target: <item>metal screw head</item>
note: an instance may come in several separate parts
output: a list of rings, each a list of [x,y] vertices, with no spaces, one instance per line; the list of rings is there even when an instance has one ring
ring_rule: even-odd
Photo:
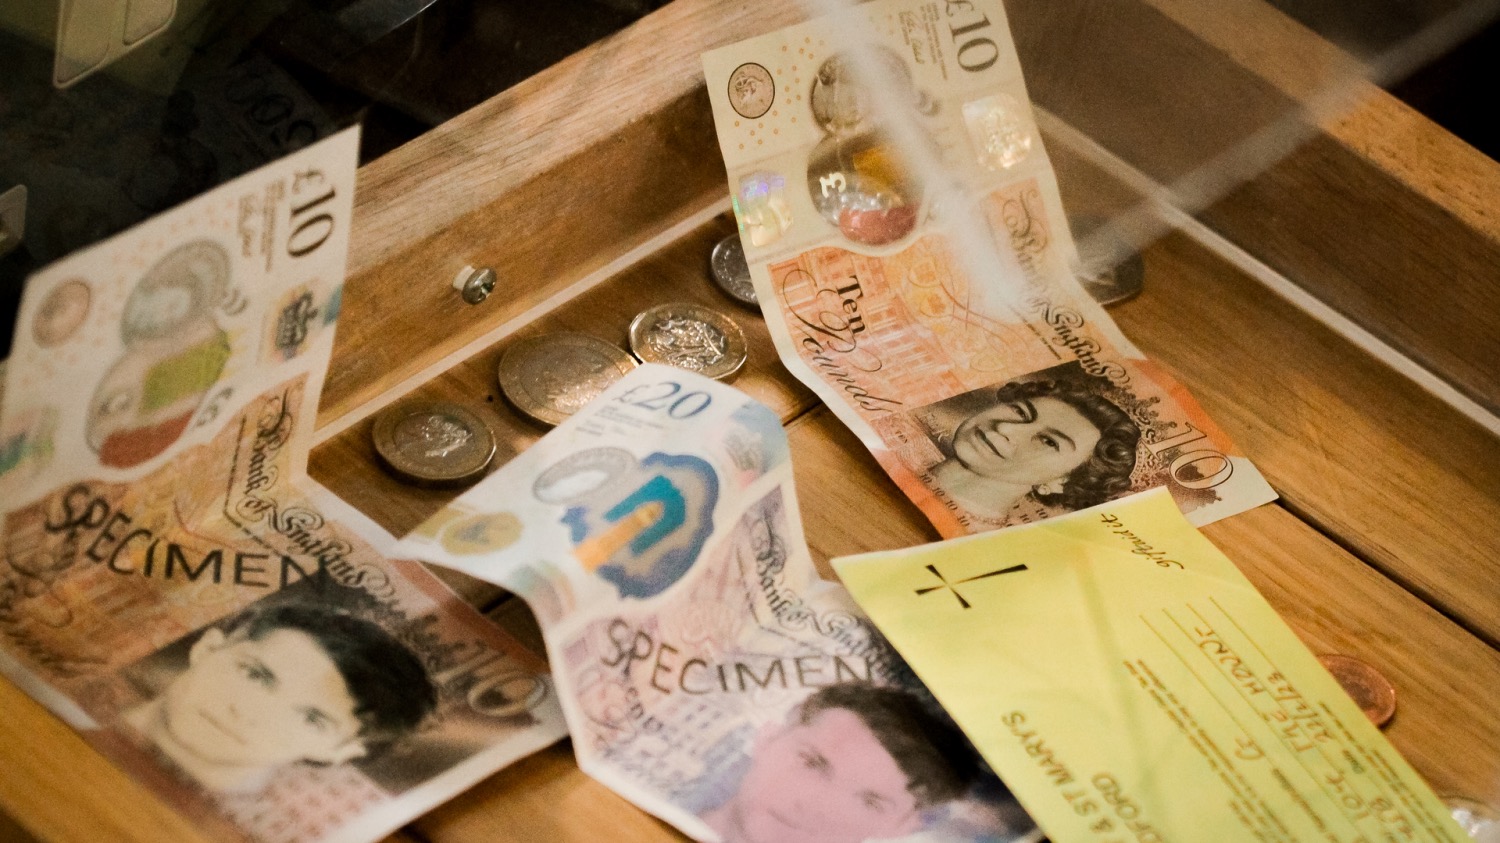
[[[472,305],[480,303],[487,299],[494,289],[496,282],[496,273],[491,269],[486,267],[471,271],[463,282],[461,289],[462,296],[465,302]]]

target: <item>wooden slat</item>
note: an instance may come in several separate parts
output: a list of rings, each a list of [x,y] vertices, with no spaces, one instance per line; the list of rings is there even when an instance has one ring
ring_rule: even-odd
[[[1098,3],[1091,0],[1024,0],[1006,5],[1031,100],[1157,182],[1168,184],[1188,180],[1199,189],[1213,190],[1225,178],[1231,183],[1267,161],[1263,157],[1237,158],[1243,142],[1268,130],[1281,135],[1286,118],[1298,115],[1298,100],[1247,69],[1163,12],[1143,2]]]
[[[1204,212],[1204,220],[1236,242],[1246,244],[1257,257],[1437,375],[1494,414],[1500,411],[1500,285],[1494,283],[1500,260],[1500,242],[1461,224],[1451,212],[1370,164],[1367,159],[1329,137],[1319,137]],[[1493,205],[1500,208],[1500,164],[1475,169],[1473,183],[1495,193]],[[1309,204],[1310,194],[1324,200]]]
[[[495,428],[500,444],[494,469],[539,438],[546,430],[523,417],[507,404],[498,388],[496,373],[502,351],[514,341],[557,330],[581,331],[628,348],[628,326],[634,315],[650,306],[670,301],[689,301],[712,307],[734,319],[747,336],[748,363],[732,383],[789,419],[813,404],[812,392],[794,381],[777,359],[768,331],[759,313],[736,304],[709,281],[709,253],[716,242],[734,230],[733,220],[726,215],[698,229],[641,262],[531,324],[522,331],[459,363],[412,394],[410,398],[460,402],[480,412]],[[400,482],[379,467],[371,439],[372,419],[366,419],[313,450],[309,474],[396,535],[403,535],[463,491],[425,489]],[[433,569],[470,602],[482,605],[499,597],[500,590],[451,571]]]
[[[383,390],[562,290],[726,192],[702,78],[700,53],[755,32],[769,31],[793,22],[805,14],[796,0],[727,5],[709,0],[677,0],[614,36],[567,59],[362,168],[358,179],[348,282],[336,345],[337,364],[329,375],[320,406],[320,423],[329,423],[375,397]],[[496,294],[479,306],[465,305],[449,284],[464,265],[493,267],[501,278]]]
[[[1011,16],[1035,101],[1148,175],[1185,192],[1183,198],[1214,228],[1320,299],[1431,371],[1491,412],[1500,413],[1500,286],[1492,282],[1500,259],[1500,163],[1493,162],[1366,80],[1369,70],[1309,30],[1257,0],[1231,0],[1210,4],[1186,0],[1104,4],[1068,0],[1012,3]]]
[[[1358,84],[1373,71],[1295,21],[1260,0],[1221,0],[1211,5],[1192,0],[1144,0],[1239,64],[1301,103],[1317,105],[1315,115],[1324,134],[1427,201],[1452,215],[1457,223],[1492,240],[1500,240],[1500,165],[1372,83]]]
[[[678,843],[689,838],[653,818],[579,770],[567,741],[549,748],[510,767],[415,822],[412,827],[428,843],[534,843],[538,841],[589,841],[606,840],[621,843]]]
[[[1124,330],[1151,357],[1175,369],[1216,421],[1226,428],[1295,512],[1493,644],[1500,643],[1500,536],[1486,527],[1500,522],[1500,440],[1192,241],[1178,235],[1145,252],[1148,294],[1121,306],[1114,313]]]

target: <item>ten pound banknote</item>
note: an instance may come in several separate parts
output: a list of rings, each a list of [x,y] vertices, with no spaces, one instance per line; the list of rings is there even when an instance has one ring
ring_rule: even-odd
[[[746,256],[778,352],[789,369],[818,393],[945,536],[979,532],[1086,508],[1136,491],[1165,486],[1193,524],[1208,523],[1275,498],[1272,489],[1178,383],[1131,345],[1073,277],[1076,257],[1051,168],[1041,144],[1000,0],[882,0],[704,54],[706,78]]]
[[[417,563],[387,558],[394,540],[330,495],[309,489],[304,467],[319,386],[328,365],[347,249],[358,137],[351,130],[279,161],[43,270],[28,281],[0,408],[0,669],[83,732],[86,740],[219,840],[373,841],[505,764],[560,738],[565,728],[544,664],[461,601]]]
[[[580,766],[611,788],[697,839],[742,843],[858,843],[865,840],[1035,841],[1040,833],[999,780],[982,768],[968,742],[839,586],[818,578],[803,537],[785,434],[775,414],[738,391],[693,373],[646,364],[402,540],[401,553],[463,571],[513,590],[529,602],[540,622]]]

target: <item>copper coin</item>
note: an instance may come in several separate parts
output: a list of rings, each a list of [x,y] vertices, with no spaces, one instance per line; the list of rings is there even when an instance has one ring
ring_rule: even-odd
[[[917,220],[917,209],[910,206],[898,206],[884,209],[866,210],[846,207],[839,216],[839,230],[852,241],[873,246],[886,245],[903,237],[915,227]]]
[[[1393,717],[1396,707],[1396,691],[1393,685],[1371,665],[1349,656],[1330,654],[1318,657],[1319,662],[1327,669],[1372,722],[1378,727],[1384,727]]]
[[[458,405],[443,402],[413,401],[399,404],[380,413],[375,420],[372,436],[377,453],[392,473],[409,482],[427,485],[443,485],[456,484],[477,478],[488,467],[496,451],[496,439],[491,429],[477,413]]]

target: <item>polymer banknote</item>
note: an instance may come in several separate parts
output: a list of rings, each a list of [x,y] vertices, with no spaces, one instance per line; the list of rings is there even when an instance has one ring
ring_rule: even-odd
[[[352,130],[304,150],[39,272],[28,281],[0,405],[0,661],[8,676],[77,728],[88,742],[217,839],[256,841],[359,841],[376,839],[505,764],[558,739],[566,731],[545,664],[460,600],[418,563],[390,557],[393,538],[308,480],[305,467],[317,396],[329,360],[342,286],[358,139]]]
[[[400,554],[455,568],[510,589],[529,603],[540,623],[580,767],[641,807],[699,840],[787,843],[900,839],[933,841],[1036,840],[1040,834],[1004,786],[984,768],[961,733],[837,584],[819,579],[802,534],[785,433],[776,414],[731,387],[686,371],[645,364],[403,539]]]
[[[704,54],[705,73],[746,259],[779,356],[863,441],[888,473],[945,536],[981,532],[1080,509],[1148,488],[1166,487],[1192,522],[1200,525],[1275,498],[1270,486],[1178,382],[1133,346],[1076,280],[1077,256],[999,0],[880,0]]]

